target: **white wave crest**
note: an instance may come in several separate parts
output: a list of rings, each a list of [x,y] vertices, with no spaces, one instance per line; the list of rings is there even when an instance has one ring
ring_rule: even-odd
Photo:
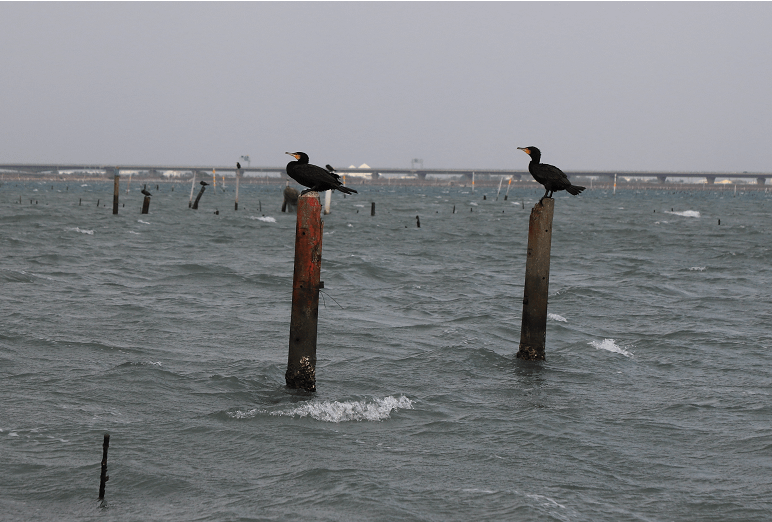
[[[696,267],[691,267],[687,270],[694,271],[704,271],[706,270],[706,266],[700,267],[694,266]]]
[[[561,322],[567,322],[567,319],[557,314],[549,313],[548,312],[548,317],[549,319]]]
[[[351,421],[379,421],[389,418],[392,410],[405,409],[412,409],[414,403],[405,396],[397,398],[390,396],[381,399],[377,397],[371,401],[347,401],[343,402],[335,401],[310,402],[287,411],[272,412],[271,415],[296,416],[303,417],[308,416],[320,421],[337,423]]]
[[[150,225],[151,223],[144,221],[140,219],[140,220],[137,221],[140,223]]]
[[[351,401],[310,401],[290,409],[269,412],[263,409],[255,409],[244,412],[240,411],[227,413],[232,417],[238,419],[250,418],[260,414],[267,413],[272,416],[309,417],[319,421],[336,423],[354,421],[380,421],[390,418],[391,412],[400,409],[413,409],[413,401],[404,396],[398,397],[389,396],[382,398],[375,398],[371,400]]]
[[[68,231],[72,231],[90,235],[94,235],[94,230],[82,229],[81,230],[79,227],[69,228],[65,229]]]
[[[602,341],[591,341],[589,344],[595,348],[621,354],[627,357],[632,357],[633,354],[617,345],[614,339],[605,339]]]
[[[700,218],[701,216],[700,212],[698,211],[691,210],[687,210],[685,211],[665,211],[665,213],[681,216],[686,217],[693,217]]]
[[[275,223],[276,221],[277,220],[273,217],[267,216],[254,217],[256,216],[251,216],[248,218],[255,220],[263,221],[264,222]]]

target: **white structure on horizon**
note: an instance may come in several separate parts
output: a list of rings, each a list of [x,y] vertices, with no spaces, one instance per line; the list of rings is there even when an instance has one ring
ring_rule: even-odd
[[[360,173],[354,172],[346,172],[346,176],[364,177],[368,177],[368,179],[371,175],[370,172],[364,172]],[[371,167],[365,163],[364,163],[357,167],[352,164],[347,168],[351,169],[370,169]]]

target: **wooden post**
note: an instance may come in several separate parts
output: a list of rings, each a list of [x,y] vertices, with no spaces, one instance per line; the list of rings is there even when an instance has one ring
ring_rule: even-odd
[[[120,179],[119,170],[114,169],[114,186],[113,209],[113,213],[114,215],[118,214],[119,202],[119,189]]]
[[[107,459],[109,443],[110,435],[105,433],[103,444],[103,454],[101,464],[100,486],[99,489],[99,499],[103,501],[105,494],[105,485],[109,478],[107,474]]]
[[[198,208],[198,204],[201,197],[204,192],[206,187],[205,185],[201,185],[201,189],[198,194],[192,206],[192,209],[197,210]]]
[[[371,216],[375,216],[375,202],[371,202]]]
[[[320,281],[320,272],[322,252],[323,223],[321,219],[321,206],[318,192],[312,191],[301,195],[298,199],[295,252],[291,319],[290,330],[288,364],[285,378],[287,387],[315,391],[315,375],[319,290],[324,286]]]
[[[416,222],[417,228],[420,228],[421,227],[420,222],[420,217],[418,216],[416,216]]]
[[[150,201],[150,196],[145,196],[143,202],[142,211],[141,209],[141,214],[148,214]]]
[[[241,169],[237,167],[236,174],[236,181],[235,202],[235,208],[236,212],[238,210],[239,192],[239,185],[241,174]]]
[[[527,360],[545,360],[546,327],[552,226],[554,206],[554,198],[544,198],[534,206],[530,215],[523,306],[520,346],[516,357]]]

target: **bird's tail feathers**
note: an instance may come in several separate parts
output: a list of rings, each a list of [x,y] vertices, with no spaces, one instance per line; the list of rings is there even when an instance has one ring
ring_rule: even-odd
[[[582,192],[586,188],[582,186],[573,185],[571,185],[565,189],[568,192],[572,195],[577,195]]]
[[[342,185],[337,185],[339,186],[335,186],[335,189],[346,194],[358,193],[356,190],[346,187]]]

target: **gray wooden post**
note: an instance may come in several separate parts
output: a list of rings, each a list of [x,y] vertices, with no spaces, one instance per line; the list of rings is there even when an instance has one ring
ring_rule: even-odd
[[[533,207],[530,215],[522,319],[520,344],[517,358],[528,360],[545,360],[546,328],[552,227],[554,204],[554,198],[544,198]]]
[[[119,191],[120,177],[118,169],[113,169],[114,175],[114,187],[113,210],[113,215],[118,214],[119,202]]]

